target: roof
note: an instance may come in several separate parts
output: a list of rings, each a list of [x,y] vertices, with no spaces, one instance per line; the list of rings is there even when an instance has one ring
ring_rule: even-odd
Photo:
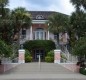
[[[30,15],[31,13],[32,20],[48,20],[48,17],[53,14],[57,12],[51,11],[29,11]]]

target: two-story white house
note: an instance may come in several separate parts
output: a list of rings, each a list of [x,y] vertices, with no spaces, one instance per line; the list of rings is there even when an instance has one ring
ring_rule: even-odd
[[[48,26],[50,26],[45,23],[48,21],[48,17],[53,14],[57,12],[49,11],[29,11],[30,15],[31,13],[32,19],[32,24],[29,28],[25,29],[27,28],[22,28],[20,32],[20,44],[22,45],[25,41],[30,40],[50,40],[54,41],[56,45],[57,45],[59,37],[53,33],[48,30]],[[43,50],[36,50],[34,51],[35,59],[39,58],[38,57],[39,53],[43,53]]]

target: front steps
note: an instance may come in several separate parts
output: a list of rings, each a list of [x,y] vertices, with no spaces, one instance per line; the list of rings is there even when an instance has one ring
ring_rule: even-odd
[[[21,64],[15,68],[9,71],[4,74],[0,75],[0,80],[86,80],[86,76],[82,75],[81,74],[72,72],[67,69],[63,67],[58,64],[50,63],[41,63],[41,65],[38,63],[28,63],[26,64]]]

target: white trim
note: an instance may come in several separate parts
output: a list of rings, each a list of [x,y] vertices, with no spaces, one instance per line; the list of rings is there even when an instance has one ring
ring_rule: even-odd
[[[30,28],[30,40],[32,40],[32,25]]]
[[[49,33],[49,29],[48,32],[48,41],[50,38]]]
[[[49,20],[32,20],[32,23],[38,23],[42,24],[47,23],[45,22]]]
[[[60,52],[62,50],[54,50],[54,52]]]

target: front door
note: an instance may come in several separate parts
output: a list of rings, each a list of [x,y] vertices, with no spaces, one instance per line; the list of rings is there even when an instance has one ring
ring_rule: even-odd
[[[42,62],[44,59],[45,53],[44,55],[44,50],[34,50],[35,54],[34,52],[35,57],[34,55],[35,61],[38,61],[39,59],[39,54]]]

